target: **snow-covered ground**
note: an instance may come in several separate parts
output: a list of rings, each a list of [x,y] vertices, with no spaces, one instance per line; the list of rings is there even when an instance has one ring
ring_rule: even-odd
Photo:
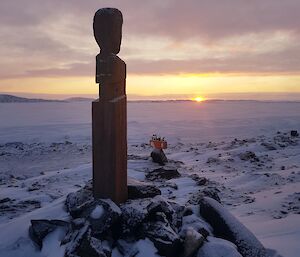
[[[166,151],[167,157],[172,161],[182,162],[179,169],[182,177],[171,180],[161,189],[165,196],[180,202],[185,202],[193,197],[201,187],[190,177],[193,173],[208,179],[207,187],[215,187],[219,189],[219,195],[223,204],[257,236],[266,247],[275,249],[285,257],[298,257],[300,233],[300,138],[290,138],[290,130],[300,130],[300,103],[286,102],[224,101],[196,103],[192,102],[140,103],[128,103],[128,176],[145,181],[145,172],[158,167],[149,160],[151,149],[147,143],[152,134],[160,134],[168,139],[169,147]],[[91,123],[90,104],[85,102],[71,103],[20,103],[0,104],[0,256],[53,256],[53,248],[60,249],[58,244],[59,232],[48,238],[49,244],[42,252],[34,251],[34,247],[27,235],[30,219],[37,218],[67,218],[63,204],[66,194],[79,189],[91,178]]]

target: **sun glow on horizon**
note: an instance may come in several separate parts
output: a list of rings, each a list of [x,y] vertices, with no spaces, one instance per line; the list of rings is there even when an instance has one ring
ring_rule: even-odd
[[[295,75],[285,76],[281,75],[265,76],[260,75],[252,76],[228,76],[224,73],[222,78],[218,76],[204,77],[184,77],[173,74],[165,75],[138,75],[129,73],[126,82],[126,90],[128,95],[136,99],[188,99],[200,103],[209,99],[256,99],[261,98],[285,100],[290,99],[299,99],[300,91],[300,75]],[[91,95],[97,97],[99,90],[99,85],[96,84],[93,76],[61,77],[30,77],[7,79],[0,79],[0,94],[6,92],[25,94],[35,94],[38,99],[40,95],[52,95],[53,99],[58,97],[62,99],[67,95]],[[289,96],[280,96],[279,93],[289,94]]]
[[[198,96],[198,97],[193,98],[192,100],[198,102],[199,103],[204,101],[207,100],[203,97]]]

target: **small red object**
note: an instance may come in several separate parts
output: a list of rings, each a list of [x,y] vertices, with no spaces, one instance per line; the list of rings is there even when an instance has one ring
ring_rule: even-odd
[[[164,141],[166,140],[159,138],[161,137],[157,137],[156,135],[153,135],[151,140],[150,141],[150,145],[155,148],[158,149],[166,149],[167,147],[167,141]]]

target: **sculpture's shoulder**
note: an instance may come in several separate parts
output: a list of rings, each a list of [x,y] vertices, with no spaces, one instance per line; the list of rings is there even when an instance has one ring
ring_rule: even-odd
[[[126,65],[124,61],[116,55],[114,54],[105,55],[105,56],[98,54],[96,57],[96,83],[113,83],[121,81],[126,79]]]

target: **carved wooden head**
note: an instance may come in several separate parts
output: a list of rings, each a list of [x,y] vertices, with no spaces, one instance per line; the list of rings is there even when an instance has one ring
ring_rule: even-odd
[[[123,18],[122,13],[118,9],[112,8],[103,8],[98,10],[95,14],[93,22],[94,37],[101,50],[101,53],[108,54],[112,53],[114,54],[118,54],[120,50],[121,41],[122,37],[122,30]]]

